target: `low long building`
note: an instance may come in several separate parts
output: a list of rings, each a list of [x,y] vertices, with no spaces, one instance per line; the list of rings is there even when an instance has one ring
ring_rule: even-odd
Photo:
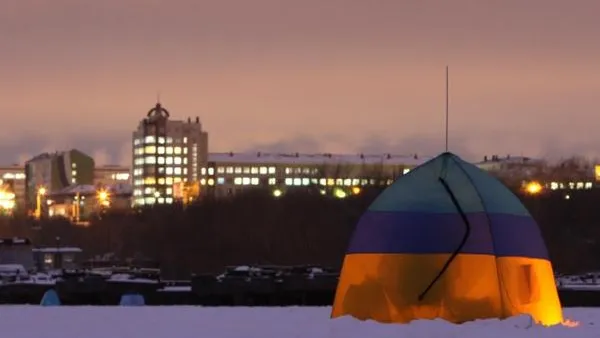
[[[373,185],[387,185],[413,168],[430,159],[416,155],[372,154],[359,154],[355,155],[337,154],[265,153],[261,152],[249,153],[210,153],[207,166],[201,168],[200,184],[204,194],[213,194],[217,196],[228,196],[249,188],[258,187],[266,187],[272,189],[274,194],[278,195],[296,187],[317,186],[334,189],[341,195],[356,191],[358,187]]]

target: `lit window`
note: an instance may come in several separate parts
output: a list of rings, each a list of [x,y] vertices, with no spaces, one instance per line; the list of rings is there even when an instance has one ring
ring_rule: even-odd
[[[259,178],[255,177],[251,178],[251,184],[254,185],[258,185],[259,183]]]
[[[211,178],[207,180],[207,182],[209,186],[213,186],[215,182],[214,183],[214,179]]]
[[[139,145],[141,143],[141,139],[134,139],[134,145]]]
[[[180,147],[174,147],[174,153],[177,154],[181,154],[182,152],[182,148]]]
[[[145,200],[145,204],[154,204],[156,200],[154,197],[146,197]]]
[[[343,184],[343,179],[336,179],[335,184],[339,186],[342,186]]]
[[[181,175],[182,171],[181,169],[183,168],[180,167],[175,167],[174,170],[174,174],[177,175]]]
[[[167,157],[166,160],[166,164],[168,165],[172,165],[173,163],[173,157]]]
[[[156,157],[152,156],[147,156],[146,158],[145,156],[144,163],[149,164],[155,164],[156,162]]]
[[[156,147],[154,146],[145,146],[144,149],[144,153],[149,154],[156,154]]]
[[[226,173],[228,174],[232,174],[233,172],[233,167],[226,167]]]
[[[186,147],[187,148],[183,148],[183,154],[186,154],[187,156],[188,152],[188,148]]]
[[[182,161],[182,158],[180,157],[176,157],[172,158],[174,159],[174,164],[177,165],[181,165]]]
[[[352,180],[350,179],[345,179],[344,181],[344,185],[346,186],[350,186],[352,184]]]
[[[268,173],[271,174],[275,174],[276,172],[276,168],[274,167],[269,167],[268,169]]]
[[[217,173],[219,174],[223,174],[225,172],[225,168],[223,167],[217,167]]]
[[[183,170],[183,174],[186,175],[188,174],[188,168],[185,168],[184,166]]]
[[[144,194],[152,194],[153,190],[152,188],[148,187],[147,186],[144,190]]]
[[[174,198],[168,197],[166,198],[165,199],[166,203],[169,204],[173,203],[173,199]]]
[[[166,147],[166,153],[169,154],[173,154],[173,147]]]
[[[183,158],[183,164],[186,165],[188,164],[188,159],[187,158]]]
[[[164,185],[165,183],[165,178],[159,178],[158,180],[158,184],[160,185]]]
[[[161,154],[165,154],[165,147],[163,146],[159,146],[157,149],[157,153],[163,155]]]
[[[295,186],[299,186],[302,185],[302,181],[301,178],[294,178],[294,184]]]
[[[305,185],[306,186],[310,184],[310,180],[307,178],[303,178],[302,181],[302,185]]]
[[[172,193],[172,188],[166,188],[166,193],[167,195],[171,195]]]
[[[240,167],[235,167],[234,171],[236,175],[237,174],[241,174],[242,172],[242,168]]]
[[[165,164],[165,157],[159,156],[161,157],[157,157],[157,163],[160,164]]]
[[[286,178],[285,181],[285,185],[291,185],[289,186],[293,185],[293,179],[291,178]]]
[[[237,185],[241,185],[243,180],[242,179],[241,177],[238,177],[234,178],[234,184]]]
[[[166,170],[166,174],[168,175],[172,175],[173,173],[173,167],[167,167]]]
[[[322,177],[319,181],[319,184],[323,186],[325,186],[327,184],[327,180],[323,178]]]
[[[271,185],[276,185],[276,178],[269,178],[268,180],[268,184]]]
[[[292,168],[287,167],[286,169],[285,167],[285,174],[291,174],[292,172]]]
[[[188,140],[188,138],[184,136],[183,139],[183,143],[186,144],[187,144]]]
[[[258,168],[256,167],[252,167],[251,170],[251,174],[258,174]]]
[[[208,170],[208,175],[214,175],[214,169],[213,167],[209,167]]]
[[[224,184],[225,182],[225,178],[221,177],[218,177],[217,180],[217,184]]]
[[[206,169],[207,168],[203,167],[201,169],[201,175],[206,175]]]
[[[144,143],[147,144],[152,144],[156,143],[156,139],[155,136],[149,135],[144,138]]]
[[[259,173],[262,175],[264,175],[268,173],[268,168],[266,167],[260,167],[259,169]]]
[[[243,185],[249,185],[250,183],[250,178],[248,177],[243,177],[242,182]]]
[[[146,177],[144,180],[144,184],[148,185],[152,185],[156,184],[156,181],[155,177]]]
[[[172,185],[173,183],[173,177],[167,177],[166,180],[166,184],[168,185]]]
[[[165,141],[165,137],[158,137],[158,143],[161,144],[165,144],[166,140]]]

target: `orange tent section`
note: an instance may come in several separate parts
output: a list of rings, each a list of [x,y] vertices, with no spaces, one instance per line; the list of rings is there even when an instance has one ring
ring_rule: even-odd
[[[562,320],[562,311],[557,292],[553,271],[543,239],[536,223],[516,196],[498,180],[471,164],[450,153],[444,153],[410,172],[385,190],[373,203],[359,221],[345,257],[332,311],[332,317],[350,315],[362,320],[372,320],[388,323],[406,323],[416,319],[442,318],[453,323],[489,318],[505,318],[521,314],[529,314],[538,323],[545,325],[559,324]]]

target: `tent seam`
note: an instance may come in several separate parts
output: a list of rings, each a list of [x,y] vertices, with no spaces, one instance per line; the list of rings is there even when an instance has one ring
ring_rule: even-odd
[[[453,156],[452,159],[463,173],[470,183],[474,190],[479,200],[487,220],[488,224],[488,229],[490,236],[491,241],[494,254],[494,261],[496,265],[496,269],[499,289],[499,291],[506,291],[505,288],[498,265],[496,247],[492,230],[491,225],[491,219],[482,197],[475,184],[473,180],[467,172],[459,161],[458,162]],[[504,297],[500,295],[502,310],[504,317]],[[509,298],[509,303],[514,307],[512,303]],[[508,292],[506,292],[508,297],[509,297]]]

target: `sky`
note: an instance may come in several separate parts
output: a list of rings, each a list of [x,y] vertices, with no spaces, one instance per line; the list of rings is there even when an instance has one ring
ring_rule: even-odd
[[[596,0],[254,0],[0,0],[0,165],[21,161],[42,152],[78,148],[95,156],[98,164],[130,163],[131,133],[159,97],[174,119],[199,116],[209,135],[210,151],[276,151],[419,154],[434,155],[444,150],[445,66],[450,66],[450,150],[468,158],[481,158],[487,154],[561,157],[576,154],[600,158],[600,134],[597,130],[600,88],[600,2]]]

